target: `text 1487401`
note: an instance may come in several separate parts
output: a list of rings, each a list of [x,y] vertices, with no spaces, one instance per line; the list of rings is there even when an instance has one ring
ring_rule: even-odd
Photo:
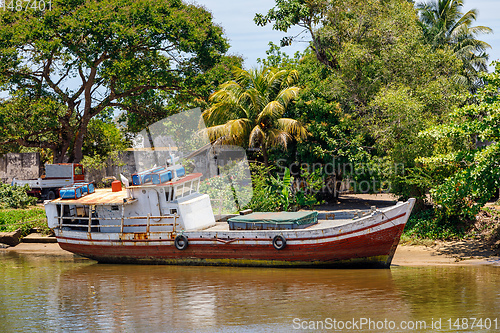
[[[44,11],[52,9],[52,0],[0,0],[0,10],[7,11],[18,11],[16,12],[33,10],[34,11]]]

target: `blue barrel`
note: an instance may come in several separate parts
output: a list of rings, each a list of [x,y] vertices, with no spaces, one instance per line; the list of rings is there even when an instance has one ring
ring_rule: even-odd
[[[140,179],[140,174],[135,173],[133,174],[132,175],[132,181],[133,185],[139,185],[141,184]]]
[[[150,170],[146,170],[141,172],[133,174],[132,177],[132,181],[133,185],[140,185],[145,183],[149,181],[151,181],[151,174],[150,176],[151,171]]]
[[[90,194],[95,192],[95,188],[93,182],[88,182],[90,183],[84,182],[80,183],[75,183],[74,186],[80,186],[82,190],[82,195],[85,195]]]
[[[162,166],[161,167],[157,167],[140,172],[132,174],[132,181],[133,185],[139,185],[147,183],[152,181],[152,174],[155,173],[159,172],[165,169],[165,168],[166,167]]]
[[[170,171],[163,171],[156,173],[152,174],[152,180],[153,184],[159,184],[170,181],[172,178],[172,172]]]
[[[82,187],[80,186],[70,186],[72,187],[67,187],[61,188],[59,192],[62,199],[77,199],[81,197],[82,195]]]
[[[82,191],[82,195],[87,195],[89,192],[88,183],[76,183],[73,185],[81,187]]]
[[[185,171],[184,167],[180,167],[179,169],[176,169],[176,175],[177,177],[181,177],[185,175]]]

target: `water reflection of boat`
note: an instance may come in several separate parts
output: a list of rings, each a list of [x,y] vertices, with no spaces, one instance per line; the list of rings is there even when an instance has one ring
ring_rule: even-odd
[[[334,219],[308,221],[306,226],[301,226],[293,216],[285,221],[280,220],[281,214],[274,220],[248,216],[247,225],[253,226],[258,225],[260,230],[231,230],[228,223],[215,221],[208,195],[197,193],[202,173],[185,174],[183,167],[174,163],[151,171],[151,177],[146,177],[147,173],[141,173],[125,191],[100,190],[77,199],[57,199],[45,204],[49,227],[53,229],[62,249],[102,262],[115,263],[151,263],[174,264],[254,266],[324,266],[355,265],[378,267],[389,267],[404,227],[414,203],[414,199],[398,203],[394,206],[357,215],[352,212],[337,213]],[[161,172],[156,182],[151,181]],[[239,222],[232,225],[243,225]]]
[[[140,269],[132,265],[90,265],[66,272],[58,280],[58,299],[62,300],[59,308],[69,322],[73,315],[84,317],[90,313],[96,313],[105,320],[91,325],[98,325],[102,329],[117,329],[141,327],[148,331],[158,331],[158,327],[169,327],[171,331],[192,330],[199,328],[215,328],[220,332],[224,326],[231,325],[234,333],[238,325],[258,325],[260,331],[289,331],[292,326],[292,320],[298,317],[312,320],[328,318],[349,319],[360,314],[374,319],[387,318],[407,318],[409,310],[398,289],[394,287],[391,270],[365,270],[269,269],[214,267],[145,266]],[[396,316],[390,306],[396,306],[400,310]],[[278,325],[278,329],[267,325]]]

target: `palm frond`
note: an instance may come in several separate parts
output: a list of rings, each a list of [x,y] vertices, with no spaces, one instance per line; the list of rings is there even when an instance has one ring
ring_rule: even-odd
[[[259,114],[257,117],[257,122],[258,124],[266,122],[266,120],[272,120],[270,121],[276,120],[282,116],[285,110],[284,106],[279,102],[277,101],[273,101],[269,103],[264,107],[264,109]]]
[[[263,143],[265,138],[265,134],[264,134],[259,126],[255,126],[250,133],[249,138],[249,146],[252,147],[260,147],[262,143]]]
[[[280,146],[284,148],[286,151],[288,141],[292,139],[292,136],[288,133],[284,131],[277,129],[271,129],[267,132],[266,145],[270,147],[275,146]]]
[[[252,73],[241,68],[234,67],[232,71],[233,77],[234,75],[235,80],[241,87],[245,89],[245,88],[249,87],[252,80]]]
[[[297,139],[306,139],[309,133],[308,132],[306,128],[298,121],[294,119],[286,118],[282,118],[278,119],[279,128],[284,131],[291,134],[292,135]]]
[[[241,139],[241,143],[246,140],[244,138],[248,137],[249,134],[251,129],[251,121],[247,119],[243,118],[239,119],[237,119],[229,121],[225,124],[227,133],[229,136],[236,137],[240,137]]]
[[[299,88],[292,85],[298,82],[298,72],[294,70],[278,70],[272,67],[248,70],[233,68],[234,80],[224,83],[210,97],[211,106],[203,112],[203,118],[209,127],[205,130],[211,141],[227,144],[248,145],[252,147],[260,147],[264,144],[263,150],[276,144],[286,148],[288,141],[294,137],[301,139],[308,135],[304,127],[294,120],[281,118],[288,104],[298,96]]]
[[[277,96],[276,99],[278,101],[286,108],[291,101],[297,98],[299,94],[300,88],[294,86],[286,88],[280,91]]]

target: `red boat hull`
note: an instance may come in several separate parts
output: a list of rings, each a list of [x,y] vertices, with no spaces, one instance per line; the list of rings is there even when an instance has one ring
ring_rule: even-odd
[[[131,246],[129,241],[125,243],[94,240],[85,241],[81,239],[74,239],[66,237],[58,237],[61,248],[82,256],[106,263],[133,263],[203,265],[260,266],[285,267],[293,266],[306,267],[335,267],[356,266],[389,268],[393,256],[404,228],[404,224],[397,224],[380,230],[340,239],[336,237],[327,237],[320,242],[313,244],[300,244],[289,242],[281,251],[274,248],[271,241],[266,244],[239,244],[235,242],[221,240],[214,243],[214,239],[200,238],[189,238],[189,246],[183,250],[177,250],[172,239],[156,240],[154,245],[150,245],[150,240],[136,240]]]

